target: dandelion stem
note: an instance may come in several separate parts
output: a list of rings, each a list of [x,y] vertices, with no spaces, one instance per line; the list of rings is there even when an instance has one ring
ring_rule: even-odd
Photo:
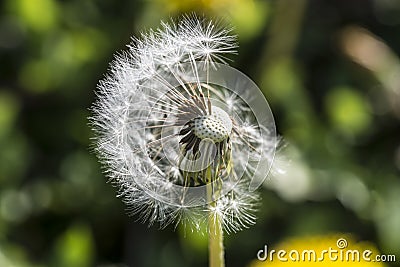
[[[224,258],[223,235],[223,232],[220,219],[218,216],[211,216],[210,215],[208,224],[209,232],[209,267],[225,267]],[[215,202],[213,202],[209,205],[213,206],[215,206]]]
[[[210,211],[208,222],[209,246],[209,267],[225,267],[224,257],[223,236],[223,232],[221,223],[221,219],[217,211],[216,212],[217,207],[216,206],[217,204],[215,200],[215,189],[213,181],[214,179],[218,179],[219,176],[213,177],[212,168],[208,167],[205,172],[205,176],[210,183],[207,186],[207,194],[209,202],[209,213]]]

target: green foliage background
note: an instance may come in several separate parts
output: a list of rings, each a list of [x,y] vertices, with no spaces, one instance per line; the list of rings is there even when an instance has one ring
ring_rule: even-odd
[[[239,55],[234,57],[234,66],[250,76],[262,89],[274,112],[278,131],[286,142],[276,161],[285,172],[277,173],[267,181],[262,189],[263,201],[256,226],[226,238],[226,266],[245,266],[256,257],[256,252],[267,244],[272,246],[288,237],[316,234],[351,233],[359,239],[373,242],[383,254],[395,254],[400,261],[400,71],[400,2],[387,0],[322,1],[312,0],[253,0],[153,0],[130,1],[92,0],[4,0],[0,6],[0,266],[205,266],[207,261],[207,245],[205,236],[170,228],[160,231],[153,227],[149,228],[126,215],[125,208],[102,173],[94,154],[89,150],[91,133],[87,123],[88,109],[95,97],[94,91],[115,52],[124,49],[131,35],[138,35],[141,30],[157,26],[161,20],[192,11],[215,18],[221,18],[235,27],[240,42]]]

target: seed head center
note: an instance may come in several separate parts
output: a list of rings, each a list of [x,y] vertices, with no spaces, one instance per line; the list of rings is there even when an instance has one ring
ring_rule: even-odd
[[[228,138],[231,133],[232,127],[232,122],[228,114],[222,109],[217,107],[212,107],[212,114],[210,115],[199,117],[194,120],[194,133],[198,138],[203,139],[209,139],[216,143],[220,142]]]

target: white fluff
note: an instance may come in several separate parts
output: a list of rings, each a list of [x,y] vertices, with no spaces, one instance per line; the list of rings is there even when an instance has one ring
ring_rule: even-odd
[[[259,150],[270,150],[276,148],[276,139],[272,136],[268,143],[260,140],[259,126],[254,124],[250,110],[238,97],[227,91],[217,92],[218,100],[226,105],[225,112],[218,112],[218,107],[211,107],[215,112],[214,118],[226,128],[220,136],[229,134],[231,144],[232,162],[236,169],[242,168],[244,173],[239,182],[228,192],[219,198],[215,207],[182,205],[171,204],[162,197],[175,197],[172,185],[182,180],[182,172],[166,158],[174,157],[173,151],[168,154],[164,151],[159,152],[159,145],[153,145],[160,138],[156,130],[159,124],[176,123],[184,107],[184,102],[175,103],[175,97],[182,100],[183,96],[174,96],[161,98],[169,90],[174,90],[169,84],[183,84],[185,74],[184,63],[191,65],[191,71],[218,67],[218,63],[226,63],[226,55],[235,53],[236,39],[229,29],[217,27],[213,22],[193,17],[186,17],[177,23],[162,23],[161,28],[144,33],[137,39],[133,39],[128,50],[117,55],[112,63],[106,77],[99,82],[97,100],[92,107],[93,115],[90,119],[96,134],[96,149],[107,176],[118,189],[119,195],[128,206],[131,213],[140,214],[142,219],[150,224],[159,223],[162,228],[171,223],[176,224],[180,221],[189,223],[197,229],[207,216],[218,216],[221,220],[225,230],[236,232],[254,223],[256,218],[254,214],[259,198],[257,192],[249,192],[248,185],[254,168],[251,164],[242,166],[242,162],[249,158],[257,160],[262,154]],[[171,134],[165,141],[179,143],[176,130],[171,127]],[[222,186],[229,188],[229,181]],[[155,161],[152,155],[157,155]]]

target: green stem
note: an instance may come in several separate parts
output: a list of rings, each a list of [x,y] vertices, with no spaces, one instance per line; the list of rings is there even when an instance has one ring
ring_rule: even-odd
[[[221,218],[216,214],[211,214],[215,208],[217,204],[215,200],[216,198],[216,194],[213,182],[219,178],[213,177],[212,168],[208,167],[206,171],[205,175],[210,183],[207,186],[207,193],[209,202],[210,210],[210,215],[208,221],[209,248],[209,267],[225,267],[224,258],[223,233],[221,222]]]
[[[223,235],[223,232],[221,224],[220,218],[216,216],[210,216],[209,219],[208,223],[209,237],[209,267],[225,267],[224,258]],[[213,202],[209,205],[214,206],[215,206],[215,202]]]

